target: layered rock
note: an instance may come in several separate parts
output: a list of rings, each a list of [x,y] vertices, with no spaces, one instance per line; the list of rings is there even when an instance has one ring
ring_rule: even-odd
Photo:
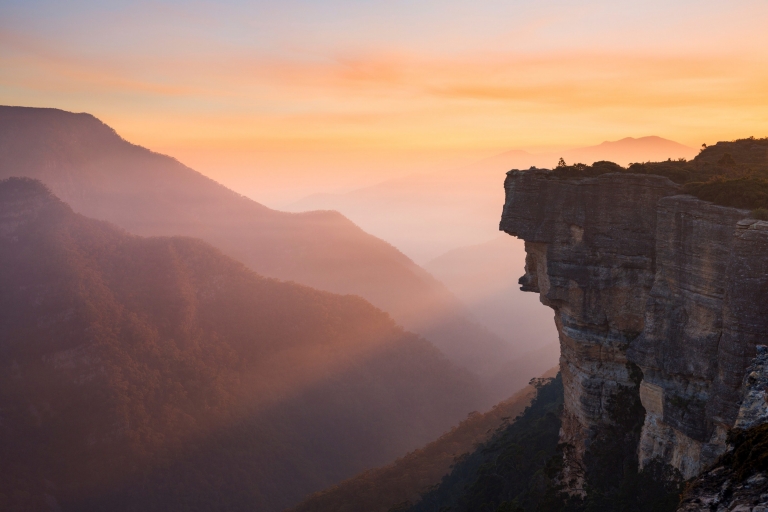
[[[741,404],[734,428],[745,430],[768,423],[768,346],[760,345],[756,347],[757,354],[751,365],[747,369],[747,373],[744,379]]]
[[[736,421],[742,378],[758,343],[768,343],[768,223],[749,219],[746,211],[722,207],[680,194],[680,186],[661,176],[617,173],[582,179],[557,179],[547,170],[508,172],[501,229],[526,241],[526,274],[519,280],[524,290],[539,292],[543,304],[553,307],[561,344],[561,369],[566,392],[561,441],[572,447],[567,458],[567,472],[578,486],[583,456],[596,429],[610,420],[605,409],[621,387],[638,394],[646,413],[638,450],[641,465],[657,457],[679,469],[686,478],[697,474],[725,450],[725,432]]]
[[[763,472],[756,473],[742,482],[736,483],[729,477],[733,476],[728,467],[723,465],[719,465],[707,471],[694,482],[695,487],[686,495],[677,511],[682,512],[696,512],[700,511],[723,512],[768,512],[768,476]]]
[[[733,445],[728,446],[728,452],[718,460],[716,464],[691,483],[681,502],[678,512],[691,512],[700,510],[768,512],[768,476],[762,464],[755,464],[761,453],[753,448],[765,441],[768,418],[768,347],[762,345],[757,347],[757,355],[748,369],[742,385],[742,398],[735,426],[737,430],[732,438]]]
[[[754,356],[755,339],[746,340],[739,319],[746,319],[743,311],[731,313],[733,301],[743,301],[740,277],[744,249],[750,254],[756,247],[737,249],[736,242],[753,220],[743,220],[748,212],[709,204],[689,196],[676,196],[661,200],[657,207],[657,269],[653,287],[646,307],[645,326],[642,334],[629,350],[630,358],[642,368],[644,373],[641,397],[654,395],[658,400],[643,400],[646,416],[639,452],[641,462],[658,456],[676,466],[688,479],[713,462],[723,450],[726,431],[733,425],[738,407],[741,382],[750,357]],[[755,253],[746,259],[759,261],[765,253]],[[761,299],[753,292],[748,302]],[[764,273],[759,277],[765,282],[768,276]]]

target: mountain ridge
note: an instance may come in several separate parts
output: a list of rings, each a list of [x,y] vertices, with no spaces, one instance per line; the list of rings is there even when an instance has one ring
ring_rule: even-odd
[[[138,237],[106,222],[85,218],[51,194],[41,182],[24,178],[0,180],[0,447],[0,507],[18,507],[22,510],[166,510],[170,504],[198,511],[220,506],[230,510],[280,510],[304,496],[373,465],[379,465],[431,439],[464,417],[480,401],[481,387],[469,373],[456,367],[426,340],[397,326],[388,315],[356,296],[342,296],[260,276],[203,241],[187,237]]]
[[[25,107],[0,107],[0,178],[23,176],[40,179],[77,211],[91,217],[109,221],[133,233],[147,236],[184,235],[203,239],[261,274],[337,293],[359,295],[392,315],[398,323],[429,338],[452,360],[483,376],[499,367],[498,361],[510,360],[514,355],[507,344],[475,322],[467,310],[433,277],[390,244],[366,233],[338,212],[330,211],[291,213],[272,210],[232,191],[175,160],[125,141],[111,128],[89,114],[73,114],[55,109],[37,109]],[[488,406],[499,399],[498,395],[489,398]]]

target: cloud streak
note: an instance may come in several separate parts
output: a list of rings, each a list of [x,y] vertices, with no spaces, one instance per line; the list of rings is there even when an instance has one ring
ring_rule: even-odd
[[[283,6],[228,4],[219,9],[202,2],[187,8],[171,3],[150,12],[125,4],[108,11],[92,5],[66,14],[53,5],[44,17],[19,3],[0,23],[0,102],[94,112],[131,140],[151,147],[228,148],[275,152],[317,150],[342,152],[387,149],[393,152],[450,150],[489,151],[513,147],[592,144],[608,139],[655,134],[693,145],[741,136],[768,135],[768,41],[763,28],[768,20],[768,7],[744,0],[724,8],[712,2],[671,6],[655,2],[592,2],[576,6],[560,1],[511,3],[488,1],[469,8],[459,2],[425,3],[411,9],[403,3],[361,5],[345,2],[323,4],[292,2]]]

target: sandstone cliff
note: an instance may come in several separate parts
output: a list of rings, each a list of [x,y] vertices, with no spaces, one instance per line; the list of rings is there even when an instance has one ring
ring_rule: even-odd
[[[690,512],[704,510],[723,512],[727,511],[760,512],[768,512],[768,473],[765,462],[765,445],[768,440],[768,347],[760,344],[757,348],[757,356],[748,368],[742,386],[743,390],[741,406],[739,410],[734,430],[730,434],[727,452],[710,468],[690,484],[677,512]]]
[[[605,412],[613,399],[639,398],[645,411],[637,448],[640,466],[657,458],[679,470],[686,479],[698,474],[726,450],[726,430],[733,426],[738,416],[742,380],[758,345],[768,340],[768,222],[750,219],[748,211],[718,206],[681,193],[681,186],[662,176],[612,172],[591,178],[559,179],[550,170],[510,171],[505,182],[506,198],[500,229],[525,240],[527,255],[525,274],[520,281],[524,290],[539,292],[542,303],[554,309],[561,346],[561,366],[565,395],[561,441],[572,448],[566,451],[566,476],[577,489],[584,473],[584,456],[597,430],[612,419]]]

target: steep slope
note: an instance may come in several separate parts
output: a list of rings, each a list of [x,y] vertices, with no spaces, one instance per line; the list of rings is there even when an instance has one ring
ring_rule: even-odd
[[[424,495],[422,499],[413,506],[406,509],[413,512],[437,512],[446,511],[469,512],[517,512],[549,509],[539,505],[556,496],[550,487],[544,469],[549,461],[556,457],[560,422],[558,416],[563,402],[563,387],[559,377],[538,383],[537,394],[532,403],[515,421],[498,429],[490,439],[458,461],[440,483]]]
[[[682,487],[680,481],[669,477],[662,466],[654,464],[640,472],[626,465],[625,452],[603,451],[596,461],[604,479],[620,476],[621,484],[617,489],[608,489],[603,486],[589,487],[587,498],[583,500],[564,491],[563,482],[559,478],[564,446],[559,444],[558,433],[565,393],[559,374],[557,378],[537,382],[537,394],[531,405],[513,422],[498,430],[493,437],[457,462],[450,473],[436,486],[423,496],[421,501],[406,510],[414,512],[672,512],[677,506]]]
[[[387,315],[356,296],[340,296],[260,276],[201,241],[187,238],[142,238],[75,213],[37,181],[15,177],[0,182],[0,500],[3,510],[253,510],[278,510],[367,467],[381,465],[435,437],[462,418],[478,401],[479,389],[474,380],[443,358],[428,342],[397,327]]]
[[[728,434],[728,449],[717,461],[698,477],[687,485],[678,512],[691,512],[699,510],[707,510],[720,512],[742,510],[758,511],[768,509],[768,346],[758,345],[756,349],[757,355],[748,368],[742,384],[742,399],[734,429]]]
[[[290,280],[332,292],[357,294],[391,314],[399,324],[428,337],[450,358],[480,374],[492,371],[512,355],[504,342],[472,321],[470,315],[440,283],[392,246],[364,232],[337,212],[323,211],[294,214],[275,211],[239,195],[172,159],[126,142],[110,128],[89,114],[74,114],[58,110],[0,106],[0,177],[25,176],[40,179],[78,212],[97,219],[106,220],[139,235],[185,235],[201,238],[258,272],[267,276]]]
[[[495,431],[524,412],[536,395],[535,387],[530,385],[484,414],[474,413],[456,427],[428,445],[410,453],[387,466],[368,471],[312,496],[293,509],[294,512],[386,512],[395,507],[403,508],[419,500],[421,494],[439,483],[459,457],[474,451],[477,445],[486,442]],[[558,371],[554,368],[542,375],[544,379],[554,377]]]

